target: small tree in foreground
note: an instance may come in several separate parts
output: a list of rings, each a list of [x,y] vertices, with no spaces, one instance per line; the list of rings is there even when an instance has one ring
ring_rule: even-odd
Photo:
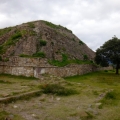
[[[119,67],[120,63],[120,39],[119,39],[115,36],[113,37],[111,37],[113,38],[109,40],[102,45],[104,46],[102,46],[96,50],[96,55],[95,59],[96,63],[104,67],[109,65],[110,61],[111,63],[116,65],[116,74],[119,74],[119,69],[120,65]]]

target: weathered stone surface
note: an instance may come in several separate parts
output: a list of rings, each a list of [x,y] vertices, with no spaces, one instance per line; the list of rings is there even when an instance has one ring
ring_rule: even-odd
[[[46,58],[49,59],[63,60],[62,59],[62,54],[66,54],[71,59],[78,59],[82,60],[84,59],[84,55],[88,55],[86,56],[91,60],[93,60],[95,53],[83,42],[76,36],[73,34],[71,30],[69,30],[66,28],[59,25],[55,25],[49,22],[48,22],[40,20],[39,21],[35,21],[30,23],[26,23],[9,28],[9,31],[4,33],[0,37],[0,45],[2,45],[7,42],[9,43],[8,41],[11,37],[14,38],[13,41],[16,40],[16,41],[13,45],[11,41],[7,47],[6,45],[6,49],[2,55],[2,57],[13,56],[18,56],[22,54],[29,55],[31,56],[32,55],[37,52],[43,52],[46,54]],[[46,41],[47,44],[45,46],[40,44],[40,40],[42,40]],[[21,37],[17,36],[20,35],[17,33],[20,33]]]
[[[48,61],[43,59],[38,58],[34,59],[36,58],[24,58],[14,57],[9,59],[11,60],[7,62],[0,62],[0,73],[5,73],[15,75],[32,76],[36,77],[37,78],[41,78],[43,74],[49,74],[61,77],[72,76],[76,75],[80,75],[95,71],[102,70],[102,68],[97,68],[96,66],[87,64],[85,65],[86,64],[80,65],[71,65],[63,67],[57,67],[49,65],[46,61]],[[112,69],[110,68],[105,68],[108,69]],[[104,67],[103,70],[105,69]]]

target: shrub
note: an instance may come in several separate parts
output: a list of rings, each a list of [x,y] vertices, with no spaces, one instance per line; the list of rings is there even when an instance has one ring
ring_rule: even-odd
[[[83,55],[84,60],[88,60],[88,56],[87,55]]]
[[[12,35],[11,39],[13,39],[11,40],[17,39],[22,37],[22,34],[19,32],[15,33],[17,34]]]
[[[110,93],[109,91],[101,101],[103,104],[109,105],[113,105],[117,104],[117,100],[118,98],[116,97],[120,96],[114,91],[110,91]]]
[[[69,89],[62,86],[58,84],[44,84],[46,85],[42,85],[41,88],[43,91],[43,93],[50,94],[54,94],[62,96],[66,96],[77,93],[75,90]]]
[[[19,57],[32,57],[30,55],[24,54],[20,54]]]
[[[62,54],[62,61],[54,60],[48,61],[50,64],[61,67],[65,66],[69,64],[68,57],[66,54]]]
[[[0,45],[0,54],[3,54],[5,50],[4,51],[4,46],[2,45]]]
[[[116,93],[114,91],[110,91],[112,92],[109,92],[105,95],[105,99],[116,99]]]
[[[79,43],[81,45],[85,44],[80,40]]]
[[[33,57],[40,57],[45,58],[45,56],[46,56],[44,52],[38,52],[34,54],[33,53]]]
[[[75,41],[75,38],[72,38],[73,41]]]
[[[46,46],[47,42],[44,40],[40,40],[40,45],[42,46]]]
[[[2,57],[0,55],[0,61],[2,61]]]

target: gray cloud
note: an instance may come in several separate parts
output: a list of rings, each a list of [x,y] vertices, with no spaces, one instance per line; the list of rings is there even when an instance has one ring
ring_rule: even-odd
[[[120,1],[118,0],[103,0],[105,1],[97,0],[47,0],[18,0],[20,1],[14,0],[0,0],[0,28],[16,25],[25,22],[37,20],[45,20],[53,22],[53,23],[62,25],[72,30],[75,35],[77,36],[87,44],[91,49],[95,50],[106,41],[110,39],[115,35],[119,38],[120,38],[119,30],[120,26],[120,7],[119,9]]]

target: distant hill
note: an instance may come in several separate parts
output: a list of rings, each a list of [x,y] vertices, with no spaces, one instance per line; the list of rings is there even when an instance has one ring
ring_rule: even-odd
[[[1,59],[4,57],[12,56],[29,57],[39,57],[46,58],[49,60],[57,60],[59,61],[63,59],[63,57],[67,56],[68,59],[73,60],[75,59],[82,60],[86,59],[93,60],[95,53],[82,41],[73,34],[71,30],[67,29],[67,28],[60,25],[56,25],[50,22],[39,20],[40,21],[36,21],[25,23],[13,27],[3,28],[5,29],[0,29],[0,53]]]

